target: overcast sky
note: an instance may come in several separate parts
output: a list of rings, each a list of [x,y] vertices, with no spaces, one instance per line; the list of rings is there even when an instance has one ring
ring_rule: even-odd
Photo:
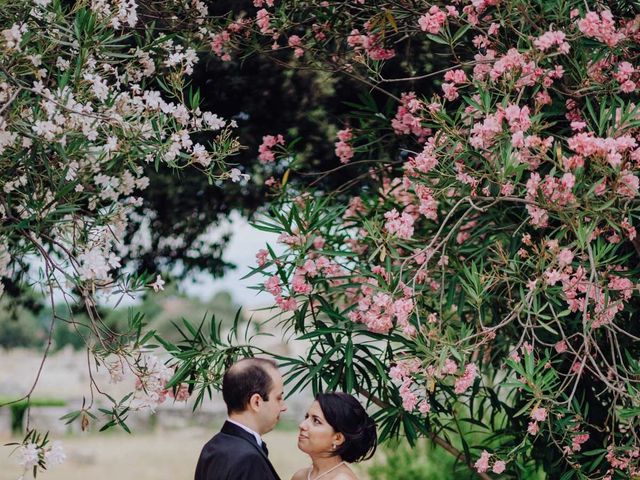
[[[224,260],[233,264],[237,265],[237,269],[229,271],[222,279],[214,279],[208,274],[199,275],[192,281],[188,280],[182,283],[181,288],[186,294],[199,297],[205,300],[221,291],[228,291],[232,296],[234,301],[239,304],[250,307],[262,305],[273,302],[273,297],[269,294],[264,292],[258,295],[257,292],[247,287],[261,283],[261,277],[256,276],[243,280],[239,280],[250,271],[249,266],[256,266],[255,254],[258,250],[265,247],[268,242],[276,252],[280,250],[275,242],[277,235],[260,231],[254,228],[236,212],[231,213],[228,224],[222,224],[217,232],[211,232],[215,235],[225,231],[232,231],[232,236],[223,256]]]

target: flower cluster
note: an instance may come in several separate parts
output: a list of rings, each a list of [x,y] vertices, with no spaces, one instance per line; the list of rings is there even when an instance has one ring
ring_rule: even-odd
[[[352,139],[353,136],[350,128],[345,129],[341,130],[337,133],[338,140],[335,145],[335,152],[338,157],[343,164],[349,163],[349,162],[354,155],[353,149],[350,143],[349,143]]]
[[[261,163],[269,163],[275,161],[275,154],[273,150],[277,145],[283,145],[285,144],[283,136],[279,133],[277,136],[269,135],[263,136],[262,142],[259,148],[259,159]]]

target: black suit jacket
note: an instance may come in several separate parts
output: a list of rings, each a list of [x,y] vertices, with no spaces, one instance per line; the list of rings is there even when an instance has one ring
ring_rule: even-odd
[[[225,422],[220,432],[205,444],[202,450],[196,467],[195,480],[281,480],[260,446],[258,445],[255,437],[241,428],[229,422]]]

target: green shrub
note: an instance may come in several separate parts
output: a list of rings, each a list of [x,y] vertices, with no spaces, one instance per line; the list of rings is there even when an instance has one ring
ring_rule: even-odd
[[[11,412],[11,423],[12,431],[17,432],[21,432],[25,413],[28,407],[55,407],[66,406],[67,402],[63,400],[50,398],[32,398],[28,403],[25,399],[14,403],[8,403],[13,401],[13,398],[1,397],[0,395],[0,404],[5,406],[0,408],[9,408]]]
[[[378,459],[369,469],[370,480],[385,480],[389,479],[400,480],[450,480],[454,479],[459,480],[476,479],[476,475],[464,465],[456,462],[453,456],[425,440],[421,440],[413,448],[405,441],[389,443],[382,449],[382,455],[377,455]]]
[[[368,470],[370,480],[474,480],[479,478],[476,473],[463,464],[456,461],[452,455],[422,438],[413,448],[405,440],[386,443],[375,457],[375,462]],[[527,472],[521,472],[518,478],[525,480],[544,480],[545,476],[542,470]],[[492,473],[495,478],[500,477]]]

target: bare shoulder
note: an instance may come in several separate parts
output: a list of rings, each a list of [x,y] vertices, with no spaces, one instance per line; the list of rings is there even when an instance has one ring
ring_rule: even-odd
[[[333,480],[358,480],[358,477],[352,472],[340,472],[333,477]]]
[[[307,479],[308,467],[299,470],[292,476],[291,480],[305,480]]]
[[[339,471],[333,478],[332,476],[332,480],[358,480],[358,478],[353,471],[349,468],[348,469]]]

